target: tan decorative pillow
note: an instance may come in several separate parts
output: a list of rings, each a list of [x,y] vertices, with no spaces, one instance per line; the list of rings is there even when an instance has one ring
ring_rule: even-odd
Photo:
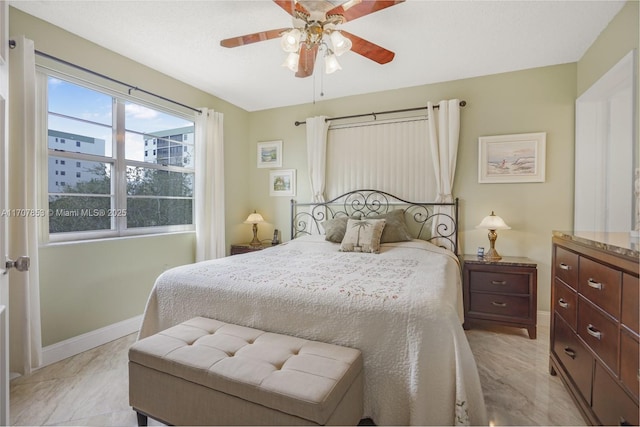
[[[347,223],[346,231],[340,247],[340,251],[349,252],[379,253],[381,236],[386,222],[384,219],[373,219],[364,218],[360,219],[349,219]]]

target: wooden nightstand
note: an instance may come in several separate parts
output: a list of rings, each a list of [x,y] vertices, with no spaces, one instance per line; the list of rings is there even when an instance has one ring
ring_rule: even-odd
[[[498,261],[488,261],[473,255],[463,255],[463,262],[464,329],[470,328],[473,323],[489,323],[526,328],[531,339],[536,339],[537,307],[537,264],[527,258],[519,257],[504,257]]]
[[[252,246],[248,243],[241,244],[231,244],[230,255],[234,255],[247,253],[264,249],[272,246],[271,243],[264,243],[259,246]]]

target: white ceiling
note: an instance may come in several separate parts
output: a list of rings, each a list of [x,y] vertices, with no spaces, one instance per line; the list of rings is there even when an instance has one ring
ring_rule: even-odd
[[[343,24],[342,28],[397,53],[394,60],[386,65],[380,65],[352,52],[348,52],[339,58],[343,70],[322,77],[320,68],[309,78],[297,78],[281,64],[286,56],[276,39],[230,49],[219,46],[221,39],[272,29],[291,26],[292,18],[272,1],[172,0],[113,1],[93,0],[12,0],[10,5],[118,53],[250,111],[307,103],[316,100],[333,98],[577,61],[622,7],[625,1],[506,1],[443,1],[411,0]],[[325,97],[319,98],[322,83]]]

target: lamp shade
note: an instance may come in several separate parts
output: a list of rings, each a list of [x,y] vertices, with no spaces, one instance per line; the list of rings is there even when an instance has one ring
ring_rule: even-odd
[[[299,62],[299,54],[295,52],[290,52],[292,53],[289,53],[285,61],[282,65],[283,66],[294,72],[298,72]]]
[[[251,213],[244,222],[244,223],[251,224],[255,224],[264,222],[264,220],[262,216],[254,211],[254,213]]]
[[[344,53],[350,50],[352,46],[351,40],[344,36],[338,31],[331,31],[330,37],[333,48],[334,53],[338,56],[340,56]]]
[[[512,229],[504,221],[501,217],[498,216],[492,211],[491,215],[487,216],[482,220],[480,224],[475,227],[481,229],[495,230],[502,229]]]
[[[342,69],[342,68],[338,62],[336,56],[333,52],[329,51],[329,54],[325,56],[325,73],[327,74],[331,74],[336,71]]]
[[[281,45],[282,49],[286,52],[297,52],[300,46],[300,39],[302,34],[300,30],[296,28],[295,28],[283,33],[281,37]]]

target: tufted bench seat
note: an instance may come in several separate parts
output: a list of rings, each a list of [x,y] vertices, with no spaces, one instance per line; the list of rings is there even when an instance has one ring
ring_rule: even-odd
[[[146,425],[147,416],[171,425],[356,425],[363,415],[363,390],[362,357],[359,350],[272,333],[201,317],[197,317],[137,342],[129,349],[129,403],[137,413],[139,425]]]

